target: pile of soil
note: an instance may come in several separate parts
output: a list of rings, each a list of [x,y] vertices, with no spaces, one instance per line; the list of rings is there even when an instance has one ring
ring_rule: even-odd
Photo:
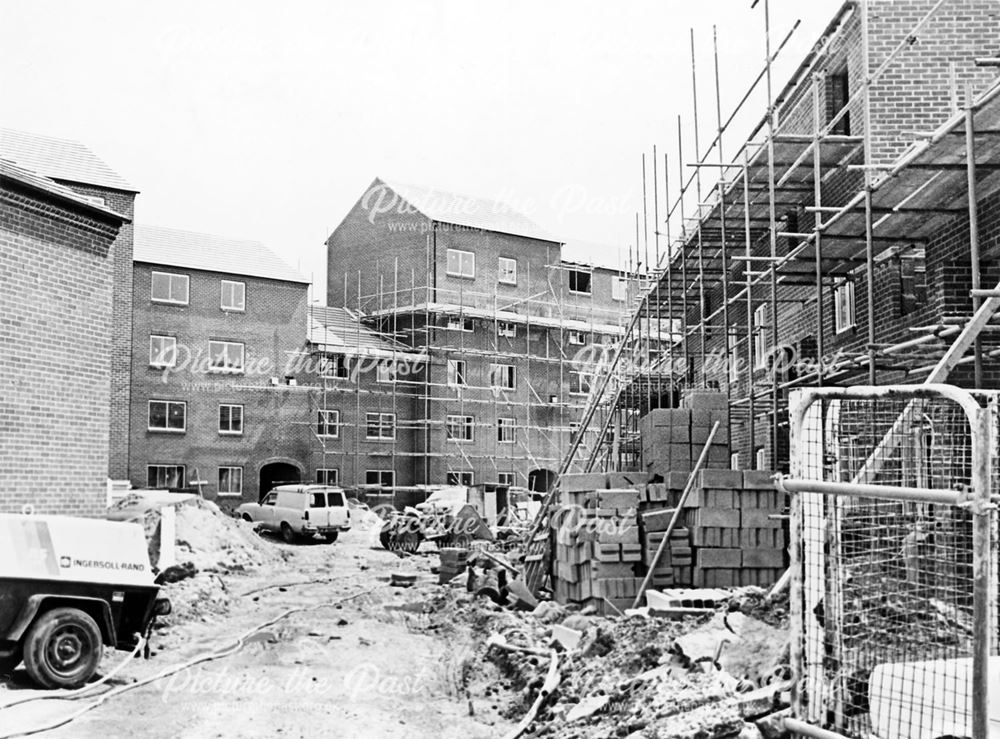
[[[283,561],[288,556],[284,551],[261,539],[255,531],[252,523],[242,521],[227,515],[213,502],[198,498],[177,507],[176,524],[176,562],[191,562],[199,572],[223,572],[241,571]]]

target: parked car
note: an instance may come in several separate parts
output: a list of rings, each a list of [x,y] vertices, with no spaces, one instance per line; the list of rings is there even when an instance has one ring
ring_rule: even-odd
[[[105,647],[132,651],[151,632],[156,616],[170,613],[170,601],[159,596],[159,587],[150,564],[143,527],[137,524],[50,515],[0,514],[0,675],[7,675],[23,661],[29,677],[43,688],[77,688],[86,683],[99,669]]]
[[[329,543],[335,542],[340,532],[349,530],[351,526],[351,514],[343,488],[323,485],[281,485],[270,491],[260,503],[245,503],[236,509],[236,515],[244,520],[256,523],[259,529],[279,533],[286,542],[291,543],[301,537],[311,537],[319,533]]]

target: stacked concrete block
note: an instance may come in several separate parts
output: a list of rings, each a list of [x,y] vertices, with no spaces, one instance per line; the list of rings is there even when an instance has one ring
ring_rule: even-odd
[[[564,476],[560,481],[558,496],[560,507],[553,519],[555,550],[553,573],[554,595],[559,602],[594,606],[599,612],[610,613],[630,607],[642,582],[643,568],[643,554],[637,515],[641,494],[637,488],[607,488],[605,484],[627,482],[617,473],[612,478],[602,475],[580,475]],[[634,472],[634,479],[645,481],[645,476]]]
[[[439,550],[440,557],[439,576],[439,584],[445,584],[466,570],[469,552],[466,548],[448,547]]]
[[[726,469],[729,465],[729,427],[728,408],[725,396],[713,393],[703,393],[690,396],[684,400],[691,405],[679,408],[653,410],[640,420],[640,434],[643,469],[648,473],[663,476],[671,472],[692,470],[716,421],[720,424],[711,444],[703,467],[707,469]]]

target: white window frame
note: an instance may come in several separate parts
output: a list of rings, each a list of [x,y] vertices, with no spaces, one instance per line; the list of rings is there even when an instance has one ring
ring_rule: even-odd
[[[228,374],[243,374],[245,366],[245,344],[241,342],[222,340],[209,340],[209,360],[210,364],[209,371],[213,373]],[[216,366],[214,360],[217,348],[222,347],[226,347],[225,356],[229,356],[228,347],[239,347],[239,366]]]
[[[323,438],[330,438],[335,439],[339,438],[340,420],[340,413],[339,409],[319,409],[317,416],[317,435]],[[334,433],[328,433],[332,425]]]
[[[458,249],[448,248],[446,252],[446,274],[449,276],[470,279],[475,279],[475,253],[468,251]],[[455,255],[458,261],[457,267],[457,271],[453,270],[452,265],[452,256]]]
[[[768,353],[768,347],[766,343],[768,312],[769,305],[765,304],[761,304],[754,311],[753,324],[754,328],[753,337],[753,346],[754,364],[755,368],[759,369],[765,366]]]
[[[475,434],[474,430],[475,420],[473,416],[469,415],[446,415],[446,440],[458,443],[470,443],[475,441]]]
[[[176,366],[177,352],[177,342],[176,337],[164,335],[151,334],[149,345],[149,366],[157,368],[171,368]],[[163,344],[169,342],[170,347],[169,354],[170,358],[169,361],[157,361],[154,357],[163,357],[169,352],[164,348]],[[159,350],[154,352],[154,340],[159,340]]]
[[[834,286],[834,321],[835,333],[842,333],[856,327],[856,321],[855,284],[853,280],[845,280]]]
[[[612,300],[619,302],[624,302],[627,300],[628,292],[628,282],[627,278],[617,276],[613,276],[612,281]]]
[[[512,364],[500,363],[491,363],[489,373],[490,386],[495,389],[510,390],[515,390],[517,385],[516,366]]]
[[[568,344],[576,346],[585,346],[587,343],[587,332],[579,330],[569,330],[567,333],[567,340]]]
[[[474,332],[473,319],[460,316],[449,316],[446,323],[446,328],[450,330],[455,330],[465,332]]]
[[[730,455],[730,470],[740,470],[740,456],[739,452],[732,452]]]
[[[497,441],[500,443],[513,443],[516,439],[516,422],[514,418],[510,417],[498,417],[497,422]]]
[[[570,443],[572,444],[575,440],[580,431],[581,426],[581,422],[569,422],[569,433]]]
[[[245,312],[246,308],[246,283],[241,281],[225,280],[221,280],[220,287],[220,306],[223,311],[232,312]],[[228,286],[230,289],[230,297],[234,299],[234,305],[226,305],[227,291]],[[236,294],[235,287],[239,286],[239,301],[235,300]]]
[[[572,279],[568,276],[568,290],[571,294],[578,295],[584,295],[591,296],[593,293],[593,271],[580,268],[570,268],[568,271],[568,275],[575,273],[583,274],[589,276],[588,289],[584,290],[574,289],[572,286]]]
[[[514,487],[516,484],[516,473],[511,471],[506,472],[498,472],[498,484],[507,486],[508,487]]]
[[[397,382],[397,368],[394,362],[390,360],[385,360],[376,365],[377,382],[384,384],[392,384]]]
[[[366,440],[383,441],[391,441],[396,439],[396,413],[386,413],[374,412],[372,413],[366,413],[365,434]],[[376,425],[378,429],[378,434],[373,436],[370,432],[372,425]],[[385,429],[389,427],[390,435],[385,435]]]
[[[517,260],[513,258],[503,257],[498,257],[498,282],[501,284],[517,286]]]
[[[389,487],[390,488],[395,487],[395,470],[374,469],[370,469],[365,471],[365,487],[377,486],[383,488]],[[367,482],[369,476],[374,474],[378,476],[380,482],[374,483]],[[389,475],[390,484],[385,486],[382,482],[383,475]]]
[[[244,406],[240,404],[220,403],[218,407],[219,411],[218,420],[218,433],[221,435],[234,436],[242,436],[244,427]],[[222,416],[222,412],[223,408],[229,408],[229,429],[223,429]],[[232,413],[234,408],[239,408],[239,430],[232,430],[233,422],[233,417]]]
[[[589,396],[592,389],[593,378],[590,373],[579,370],[569,370],[570,375],[569,394],[579,396]],[[578,390],[573,390],[574,378],[578,378]]]
[[[768,458],[765,446],[760,446],[755,451],[755,470],[767,470],[768,466]]]
[[[147,406],[147,429],[150,432],[163,433],[186,433],[187,401],[149,399]],[[165,404],[165,420],[168,426],[162,427],[153,427],[151,424],[151,411],[153,403],[158,403]],[[180,428],[169,428],[170,410],[171,405],[180,405],[183,409],[183,426]]]
[[[188,305],[190,296],[190,280],[189,276],[180,274],[157,271],[152,271],[151,275],[150,290],[150,298],[151,302],[155,303],[179,305]],[[154,294],[154,287],[157,277],[167,277],[167,298],[157,298]],[[183,299],[174,297],[174,292],[175,280],[181,281],[176,284],[183,284],[184,288],[184,295]]]
[[[503,338],[516,338],[517,334],[517,324],[513,322],[503,321],[498,321],[497,326],[497,336]]]
[[[218,469],[218,480],[217,493],[219,497],[242,497],[243,493],[243,466],[220,466]],[[222,489],[222,476],[224,471],[228,471],[230,476],[230,489],[225,492]],[[232,472],[238,470],[238,490],[232,490],[231,480]]]
[[[474,486],[474,472],[467,470],[448,470],[446,474],[446,484],[449,485],[468,487]]]
[[[156,489],[168,489],[166,488],[157,488],[149,484],[149,475],[152,470],[167,470],[174,469],[179,470],[179,480],[180,484],[175,487],[182,490],[186,485],[186,467],[182,464],[151,464],[146,465],[147,475],[147,486]]]
[[[335,355],[322,357],[320,359],[318,369],[320,376],[335,379],[347,379],[350,375],[344,355],[336,354]]]
[[[453,387],[460,387],[468,385],[467,368],[466,360],[448,359],[447,370],[447,385]]]
[[[727,344],[728,356],[727,358],[728,372],[729,383],[737,383],[739,379],[739,338],[736,334],[731,333],[728,338]]]
[[[332,486],[339,486],[339,468],[318,468],[316,471],[316,484]],[[331,477],[333,478],[331,482]]]

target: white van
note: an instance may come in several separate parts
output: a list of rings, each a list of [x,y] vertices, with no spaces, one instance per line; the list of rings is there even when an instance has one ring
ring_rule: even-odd
[[[243,504],[236,509],[236,515],[244,519],[258,524],[258,528],[280,534],[285,541],[290,543],[301,537],[310,537],[318,533],[329,543],[336,541],[340,531],[350,530],[350,511],[343,488],[321,485],[282,485],[271,490],[260,503]]]

